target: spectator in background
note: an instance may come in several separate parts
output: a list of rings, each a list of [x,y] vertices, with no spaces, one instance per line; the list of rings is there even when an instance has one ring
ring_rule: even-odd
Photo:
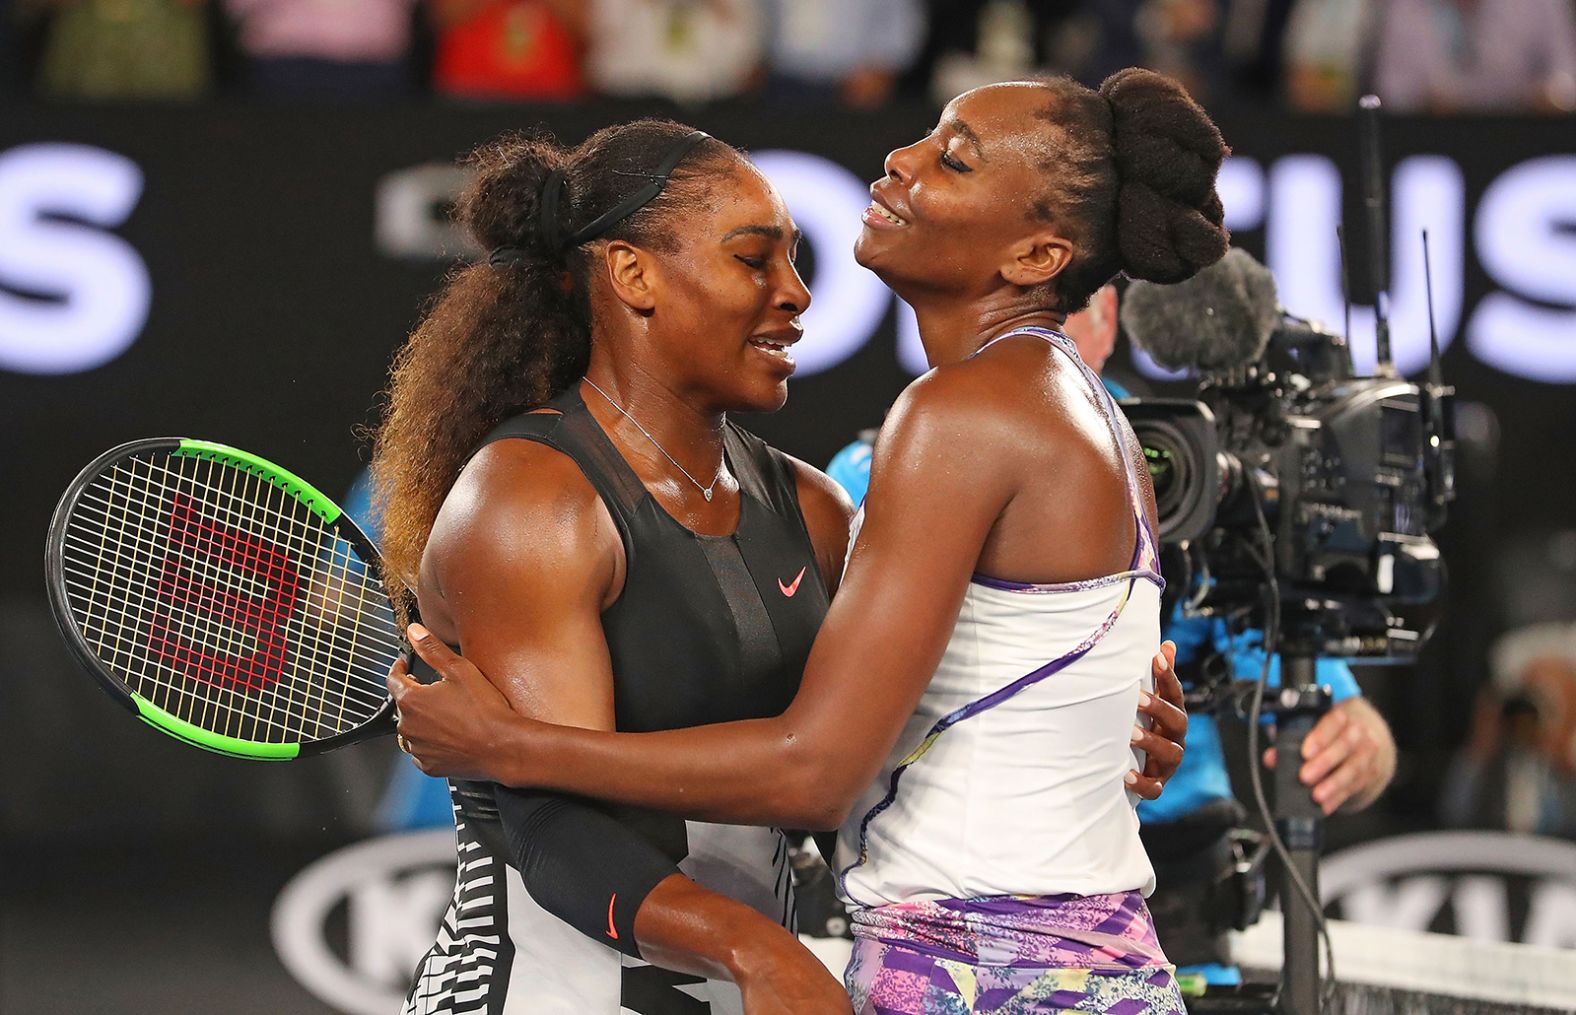
[[[737,96],[749,90],[762,61],[765,18],[761,0],[590,0],[591,19],[588,66],[592,87],[602,94],[624,97],[661,97],[680,102],[700,102]]]
[[[21,0],[26,5],[47,16],[37,86],[40,94],[49,98],[95,100],[136,99],[192,100],[211,91],[213,73],[208,4],[203,0]]]
[[[584,0],[429,0],[429,11],[435,38],[433,89],[442,96],[475,100],[518,99],[537,100],[568,100],[581,97],[585,91],[583,64],[587,22]]]
[[[1086,80],[1098,80],[1124,66],[1143,64],[1147,56],[1146,48],[1138,29],[1138,13],[1145,0],[1082,0],[1087,16],[1092,20],[1096,34],[1088,63],[1082,74]]]
[[[1125,388],[1119,388],[1104,376],[1105,366],[1114,351],[1118,332],[1118,297],[1116,286],[1108,283],[1094,293],[1087,307],[1067,317],[1062,330],[1074,343],[1083,362],[1097,375],[1117,399],[1130,396]]]
[[[1228,12],[1224,0],[1146,0],[1137,13],[1136,26],[1148,52],[1145,65],[1177,78],[1199,102],[1224,90],[1228,71],[1224,47]]]
[[[268,98],[367,99],[395,97],[410,91],[412,83],[409,65],[413,0],[258,0],[224,0],[225,7],[235,24],[239,45],[246,59],[248,88],[255,94]]]
[[[929,6],[928,38],[918,64],[918,90],[928,91],[935,102],[943,105],[959,93],[987,84],[1026,77],[1046,68],[1055,68],[1087,81],[1080,58],[1071,58],[1059,44],[1069,23],[1080,20],[1085,47],[1092,33],[1088,17],[1078,18],[1088,0],[932,0]],[[1110,72],[1142,62],[1136,58],[1112,66]],[[1091,79],[1096,83],[1109,74]]]
[[[1287,101],[1295,109],[1307,112],[1347,112],[1353,108],[1361,88],[1371,50],[1365,51],[1378,21],[1378,10],[1363,0],[1299,0],[1292,12],[1284,43],[1286,74],[1285,88]]]
[[[1299,0],[1227,0],[1222,46],[1225,58],[1230,70],[1232,95],[1250,95],[1278,102],[1283,93],[1284,65],[1284,43],[1290,19]]]
[[[768,65],[768,94],[771,98],[799,104],[840,102],[853,108],[874,109],[885,103],[893,93],[899,76],[916,60],[924,35],[925,13],[919,0],[769,0]]]
[[[1492,3],[1487,0],[1391,0],[1385,15],[1376,70],[1378,93],[1393,111],[1568,111],[1576,107],[1576,17],[1570,0],[1520,0]]]
[[[1083,0],[1084,18],[1089,19],[1094,37],[1083,74],[1091,79],[1127,63],[1139,62],[1179,78],[1196,98],[1226,97],[1233,101],[1278,97],[1284,73],[1282,46],[1290,18],[1300,0]]]
[[[1444,821],[1453,826],[1495,829],[1576,839],[1576,627],[1565,622],[1530,625],[1504,635],[1494,647],[1491,662],[1494,683],[1481,692],[1476,707],[1470,740],[1452,764],[1440,805]]]

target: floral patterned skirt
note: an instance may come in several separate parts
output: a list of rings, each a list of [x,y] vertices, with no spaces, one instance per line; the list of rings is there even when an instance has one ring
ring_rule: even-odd
[[[854,911],[856,942],[845,980],[857,1015],[1026,1015],[1065,1011],[1128,1015],[1184,1015],[1185,1008],[1170,965],[1159,948],[1146,906],[1136,892],[1106,896],[935,900]]]

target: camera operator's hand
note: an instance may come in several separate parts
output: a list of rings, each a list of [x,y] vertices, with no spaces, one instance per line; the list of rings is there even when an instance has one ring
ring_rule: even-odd
[[[1135,724],[1133,744],[1147,754],[1144,772],[1130,771],[1125,778],[1129,789],[1146,801],[1160,797],[1165,782],[1177,771],[1182,759],[1188,725],[1183,689],[1174,667],[1177,645],[1167,639],[1151,662],[1155,694],[1141,693],[1139,711],[1150,719],[1148,730]]]
[[[1313,798],[1328,816],[1344,805],[1355,811],[1369,806],[1389,784],[1396,771],[1396,747],[1390,729],[1378,711],[1364,698],[1356,697],[1336,703],[1308,734],[1303,743],[1300,781],[1311,787]],[[1271,748],[1265,752],[1264,763],[1273,768],[1276,763],[1276,750]]]

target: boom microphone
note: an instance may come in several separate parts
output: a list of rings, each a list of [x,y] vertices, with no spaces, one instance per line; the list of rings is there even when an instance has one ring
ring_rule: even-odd
[[[1223,258],[1185,282],[1167,285],[1134,280],[1124,296],[1119,319],[1131,338],[1163,368],[1209,374],[1232,370],[1258,361],[1282,317],[1273,276],[1268,269],[1241,248],[1231,248]]]

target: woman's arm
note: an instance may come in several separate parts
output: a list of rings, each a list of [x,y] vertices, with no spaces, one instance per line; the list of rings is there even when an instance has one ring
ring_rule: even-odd
[[[654,965],[713,978],[732,980],[739,987],[746,1015],[852,1015],[849,995],[824,964],[778,925],[750,907],[702,887],[680,874],[663,881],[651,894],[636,919],[635,932],[642,944],[643,957]]]
[[[420,605],[424,614],[493,674],[504,700],[522,714],[575,727],[610,731],[614,724],[612,672],[599,615],[621,585],[622,557],[618,535],[598,496],[570,460],[543,445],[515,440],[493,445],[478,455],[447,498],[424,555]],[[734,979],[753,994],[773,995],[795,990],[810,1010],[847,1012],[846,998],[829,974],[789,933],[753,909],[692,883],[659,848],[591,802],[550,792],[499,788],[495,791],[511,859],[536,902],[586,935],[613,948],[683,971]],[[798,986],[778,982],[790,971]]]
[[[982,483],[945,483],[961,464],[955,435],[979,423],[954,417],[943,391],[930,408],[921,380],[890,413],[876,458],[862,534],[810,654],[800,690],[786,712],[777,717],[646,734],[618,735],[543,725],[493,722],[500,714],[481,700],[465,703],[485,726],[476,727],[491,756],[490,774],[504,784],[540,786],[680,812],[698,819],[823,828],[837,827],[856,794],[868,785],[929,680],[948,638],[985,535],[1008,495],[1004,471],[976,465],[967,471],[985,474]],[[404,733],[427,768],[432,761],[421,700],[450,692],[486,699],[483,689],[445,681],[424,688],[397,684]],[[492,669],[466,645],[467,658],[495,681]]]
[[[416,638],[417,648],[447,679],[429,687],[416,686],[396,670],[390,688],[401,700],[404,730],[424,768],[454,773],[480,767],[488,777],[513,785],[536,785],[679,812],[699,819],[819,828],[836,827],[878,770],[922,694],[943,652],[987,534],[1016,489],[1018,421],[997,408],[988,377],[942,370],[912,385],[888,416],[875,457],[864,523],[837,595],[811,652],[799,694],[782,716],[650,734],[606,734],[520,722],[505,711],[474,670]],[[1160,758],[1181,757],[1176,745],[1149,731],[1137,743]],[[1157,698],[1150,707],[1171,709]]]

